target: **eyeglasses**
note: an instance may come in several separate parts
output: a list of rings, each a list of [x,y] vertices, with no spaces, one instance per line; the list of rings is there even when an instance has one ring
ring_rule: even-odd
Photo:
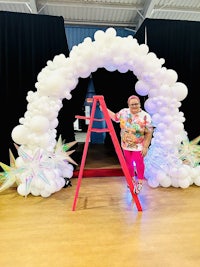
[[[136,106],[141,105],[139,103],[135,103],[133,104],[129,104],[129,106]]]

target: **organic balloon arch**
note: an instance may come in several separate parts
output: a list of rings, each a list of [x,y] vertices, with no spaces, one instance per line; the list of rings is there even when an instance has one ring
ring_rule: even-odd
[[[28,103],[24,117],[19,119],[19,125],[14,128],[11,134],[14,142],[17,146],[18,156],[15,160],[10,152],[11,167],[1,163],[2,167],[6,178],[0,189],[1,192],[15,182],[17,183],[17,192],[24,197],[30,194],[37,196],[48,197],[53,193],[62,189],[65,183],[64,177],[73,177],[73,166],[61,140],[56,141],[56,128],[58,124],[57,114],[62,107],[62,99],[72,99],[71,91],[76,87],[79,77],[84,79],[101,67],[111,72],[117,70],[121,73],[132,71],[138,80],[135,85],[135,91],[141,96],[149,96],[144,105],[146,111],[150,113],[155,127],[151,145],[148,154],[145,159],[146,167],[145,176],[150,187],[170,187],[168,186],[186,188],[193,184],[200,186],[199,148],[197,139],[192,143],[188,141],[187,133],[184,129],[184,113],[179,111],[181,101],[185,99],[188,93],[187,87],[182,82],[177,82],[178,76],[174,70],[161,66],[166,62],[163,58],[159,58],[151,52],[146,44],[139,45],[134,36],[122,37],[117,36],[114,28],[109,28],[105,31],[97,30],[94,35],[94,41],[88,37],[79,45],[73,47],[68,58],[61,54],[54,57],[53,61],[49,61],[39,74],[35,85],[36,91],[29,91],[26,98]]]

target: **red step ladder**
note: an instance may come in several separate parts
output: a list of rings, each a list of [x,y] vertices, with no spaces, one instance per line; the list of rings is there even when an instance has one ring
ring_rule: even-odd
[[[142,211],[142,208],[137,194],[134,193],[134,186],[132,180],[132,178],[130,174],[124,158],[122,150],[117,137],[110,117],[108,113],[104,98],[102,95],[95,95],[97,96],[93,96],[93,103],[90,117],[78,116],[75,117],[81,119],[86,119],[90,121],[88,127],[85,144],[84,147],[83,152],[78,178],[75,195],[73,204],[72,211],[75,211],[79,192],[80,187],[83,175],[84,168],[90,139],[91,132],[95,132],[100,133],[105,132],[109,132],[118,157],[120,163],[124,174],[131,193],[137,207],[138,211]],[[96,108],[98,101],[100,105],[104,116],[104,118],[102,119],[98,119],[94,117],[95,115]],[[101,129],[97,128],[93,128],[93,122],[96,121],[103,121],[101,120],[105,120],[107,128],[103,128]]]

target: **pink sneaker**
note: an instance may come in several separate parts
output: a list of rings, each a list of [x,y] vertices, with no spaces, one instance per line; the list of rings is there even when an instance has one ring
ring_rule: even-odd
[[[143,185],[140,183],[136,183],[138,184],[135,184],[134,188],[134,192],[135,194],[139,194],[142,189]]]

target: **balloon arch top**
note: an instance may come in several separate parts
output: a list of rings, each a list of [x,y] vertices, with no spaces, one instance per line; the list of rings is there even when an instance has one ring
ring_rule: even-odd
[[[141,96],[149,96],[144,105],[146,111],[151,114],[155,128],[150,148],[145,160],[146,168],[145,175],[150,186],[155,187],[161,186],[166,187],[172,186],[186,188],[193,184],[200,186],[200,167],[195,154],[190,151],[190,146],[184,126],[185,117],[183,113],[178,110],[188,93],[187,87],[182,82],[177,82],[178,76],[174,70],[162,67],[165,62],[163,58],[158,58],[155,53],[151,52],[146,44],[139,45],[134,36],[122,37],[117,36],[114,28],[109,28],[105,31],[97,30],[94,35],[94,41],[88,37],[80,44],[72,48],[68,58],[61,54],[54,57],[53,61],[49,61],[39,74],[35,85],[36,91],[29,91],[27,95],[27,110],[22,118],[18,119],[20,124],[12,130],[12,139],[18,146],[19,157],[15,159],[15,176],[18,182],[17,192],[24,196],[30,194],[46,197],[61,189],[64,184],[64,177],[73,177],[73,166],[66,158],[63,152],[61,142],[56,142],[56,128],[58,124],[58,114],[64,98],[71,99],[71,91],[77,86],[79,78],[85,78],[101,67],[111,72],[117,70],[122,73],[132,71],[138,80],[135,86],[135,91]],[[187,161],[186,165],[183,159]]]

